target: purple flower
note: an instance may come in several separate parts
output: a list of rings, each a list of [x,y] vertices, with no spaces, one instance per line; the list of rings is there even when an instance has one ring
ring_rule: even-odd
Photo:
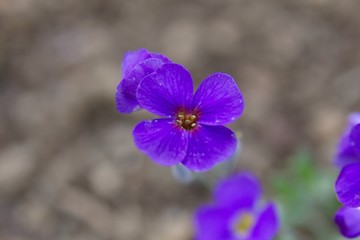
[[[194,217],[195,235],[195,240],[270,240],[274,238],[279,229],[279,222],[276,205],[270,201],[259,209],[259,202],[261,199],[261,188],[257,179],[250,173],[239,173],[219,182],[214,192],[214,203],[201,206],[196,212]]]
[[[354,113],[349,116],[348,125],[343,134],[340,140],[335,160],[336,165],[342,168],[335,184],[335,190],[338,200],[345,206],[339,209],[334,218],[335,223],[337,224],[342,235],[349,238],[354,238],[360,235],[360,160],[360,113]]]
[[[360,113],[354,113],[350,115],[348,125],[340,141],[336,157],[336,161],[337,165],[343,167],[339,175],[335,184],[335,191],[337,195],[339,201],[346,206],[351,207],[360,207]]]
[[[130,113],[136,111],[140,109],[136,96],[136,91],[139,83],[142,78],[154,72],[160,66],[165,63],[170,62],[168,58],[160,54],[156,53],[152,53],[144,49],[138,49],[140,50],[126,52],[123,60],[122,69],[122,74],[123,78],[120,82],[117,87],[116,96],[116,104],[117,108],[120,113]]]
[[[334,220],[338,227],[342,235],[348,238],[354,238],[360,236],[360,208],[355,208],[343,207],[338,210],[338,211],[335,216]]]
[[[136,95],[140,106],[152,113],[160,116],[163,118],[140,122],[135,128],[133,132],[136,146],[156,163],[167,166],[181,164],[194,171],[204,171],[209,169],[217,163],[228,159],[236,151],[237,140],[235,134],[229,129],[221,125],[230,123],[240,117],[244,108],[244,101],[241,93],[232,77],[223,73],[216,73],[209,76],[202,82],[195,94],[193,94],[193,83],[190,73],[182,66],[172,63],[167,63],[158,68],[155,72],[143,78],[138,87]]]

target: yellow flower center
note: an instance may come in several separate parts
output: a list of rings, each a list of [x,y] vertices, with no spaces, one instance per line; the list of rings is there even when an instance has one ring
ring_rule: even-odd
[[[190,130],[196,127],[197,125],[197,119],[196,115],[192,114],[187,114],[183,112],[180,112],[177,116],[176,123],[183,128],[187,130]]]
[[[234,225],[233,225],[235,233],[240,234],[238,235],[243,235],[247,233],[253,225],[254,223],[254,218],[252,214],[248,213],[244,213],[240,215],[239,219],[237,219]]]

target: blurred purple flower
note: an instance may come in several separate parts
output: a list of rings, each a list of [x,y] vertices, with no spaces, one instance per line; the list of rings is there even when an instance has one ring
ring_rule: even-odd
[[[236,150],[237,142],[235,134],[229,129],[221,125],[230,123],[240,117],[244,108],[244,101],[241,93],[232,77],[223,73],[216,73],[209,76],[202,82],[195,94],[193,94],[193,83],[190,73],[182,66],[172,63],[165,63],[153,73],[143,78],[138,87],[136,95],[140,106],[152,113],[164,117],[159,119],[140,122],[135,128],[133,132],[136,146],[156,163],[167,166],[174,165],[181,163],[189,169],[195,171],[202,171],[209,170],[217,163],[229,159]]]
[[[345,206],[339,209],[334,218],[335,223],[337,224],[342,235],[348,238],[354,238],[360,235],[360,157],[360,113],[354,113],[349,116],[348,124],[340,140],[335,160],[335,164],[339,167],[342,167],[339,175],[335,183],[335,190],[338,200]]]
[[[354,113],[349,116],[349,122],[347,127],[340,141],[336,158],[337,165],[343,167],[336,181],[335,186],[335,191],[337,195],[339,201],[346,206],[351,207],[360,207],[360,113]]]
[[[260,208],[258,205],[261,198],[261,188],[256,177],[250,173],[239,173],[219,182],[214,192],[214,203],[201,206],[196,212],[194,217],[195,235],[195,240],[270,240],[274,238],[279,229],[279,220],[275,203],[269,202]]]
[[[338,210],[338,211],[335,216],[334,220],[338,227],[342,235],[348,238],[354,238],[360,236],[360,208],[355,208],[343,207]]]
[[[117,108],[120,113],[130,113],[136,111],[140,109],[136,96],[136,91],[139,83],[142,78],[152,73],[159,67],[163,64],[171,61],[166,57],[158,53],[154,53],[150,52],[145,49],[139,49],[135,51],[130,51],[126,52],[123,59],[122,70],[122,76],[123,78],[120,82],[117,87],[116,94],[116,104]]]

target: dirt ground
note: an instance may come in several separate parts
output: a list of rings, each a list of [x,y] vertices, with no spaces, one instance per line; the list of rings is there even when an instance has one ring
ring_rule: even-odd
[[[169,169],[154,164],[134,147],[131,131],[139,120],[154,117],[142,111],[131,115],[121,115],[116,111],[114,99],[115,89],[121,77],[121,62],[124,51],[143,47],[166,55],[190,70],[197,85],[205,77],[214,72],[227,72],[235,78],[245,97],[246,109],[243,117],[230,126],[235,130],[242,132],[243,152],[237,163],[237,168],[252,170],[266,180],[277,170],[282,169],[289,158],[299,146],[307,146],[313,153],[319,166],[331,167],[332,154],[349,112],[360,109],[360,5],[358,1],[344,0],[306,0],[300,1],[278,0],[134,0],[130,1],[102,0],[0,0],[0,240],[7,240],[188,240],[192,239],[191,213],[200,203],[211,200],[208,191],[199,185],[183,186],[173,178]]]

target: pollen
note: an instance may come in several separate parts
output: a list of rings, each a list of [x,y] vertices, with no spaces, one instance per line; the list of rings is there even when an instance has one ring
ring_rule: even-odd
[[[197,125],[197,116],[193,114],[187,114],[183,112],[180,112],[177,116],[176,123],[183,128],[187,130],[190,130],[196,127]]]
[[[247,234],[250,229],[253,226],[254,222],[254,218],[252,214],[248,213],[243,213],[237,220],[234,225],[234,230],[237,234],[242,235]]]

